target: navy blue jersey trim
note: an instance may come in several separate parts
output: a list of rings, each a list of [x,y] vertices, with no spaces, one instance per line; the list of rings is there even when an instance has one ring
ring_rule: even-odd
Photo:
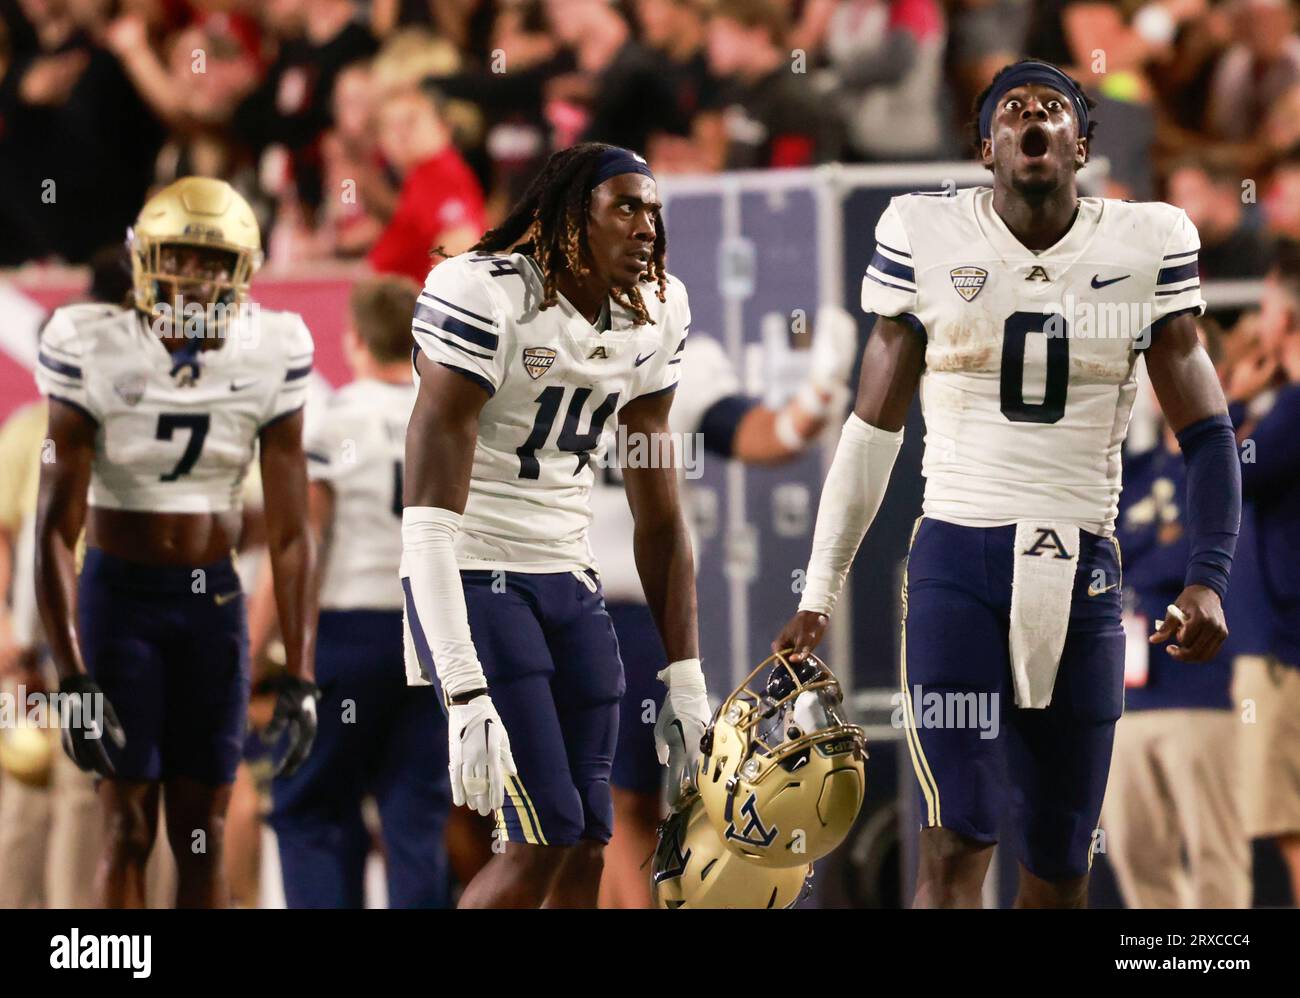
[[[296,380],[307,377],[312,372],[312,365],[308,364],[304,366],[288,370],[285,377],[285,382]]]
[[[1173,311],[1158,319],[1141,335],[1136,339],[1139,343],[1146,339],[1146,347],[1135,347],[1136,352],[1143,352],[1153,344],[1156,336],[1168,323],[1180,316],[1187,314],[1198,315],[1201,310],[1196,306],[1192,306]]]
[[[51,357],[42,350],[38,354],[39,363],[46,368],[69,377],[78,379],[82,378],[82,369],[78,366],[59,361]]]
[[[912,259],[912,254],[893,248],[881,242],[877,241],[876,245],[878,249],[883,249],[894,254],[908,259]]]
[[[417,301],[414,319],[425,324],[442,330],[483,348],[494,350],[498,347],[499,339],[497,334],[482,330],[435,308]]]
[[[470,349],[454,341],[435,334],[429,334],[439,341],[448,345],[468,355],[482,359],[492,360],[494,355],[481,353]]]
[[[638,396],[628,401],[633,402],[656,397],[674,391],[677,386],[677,381],[672,384],[657,390]]]
[[[1191,256],[1196,256],[1199,252],[1199,250],[1191,250],[1178,253],[1167,255],[1163,257],[1163,261],[1175,260]]]
[[[427,291],[422,293],[437,303],[453,309],[468,317],[485,324],[495,327],[498,325],[494,320],[480,315],[454,303],[441,298]]]
[[[1195,259],[1187,263],[1168,267],[1160,270],[1158,274],[1156,284],[1160,286],[1176,283],[1198,277],[1198,263]]]
[[[1155,297],[1160,297],[1175,296],[1183,294],[1187,292],[1199,290],[1201,285],[1198,283],[1181,288],[1172,290],[1160,291],[1155,292]]]
[[[495,394],[495,387],[486,379],[476,373],[461,367],[442,361],[436,361],[442,366],[474,382],[484,389],[491,396]]]
[[[870,266],[889,276],[915,284],[915,273],[913,267],[892,260],[877,252],[871,258]]]
[[[289,410],[288,410],[273,417],[259,427],[259,434],[263,432],[287,418],[302,411],[304,406],[301,404]]]
[[[903,285],[881,279],[868,272],[864,275],[869,279],[883,286],[896,290],[900,290],[911,293],[916,293],[916,288]]]
[[[97,427],[100,425],[100,421],[82,405],[68,398],[51,393],[48,397],[52,400],[57,401],[73,409],[89,420]]]

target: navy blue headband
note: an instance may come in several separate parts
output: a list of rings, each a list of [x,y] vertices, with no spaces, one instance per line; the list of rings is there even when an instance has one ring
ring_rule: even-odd
[[[1015,65],[1000,77],[981,106],[979,120],[980,137],[984,139],[991,138],[991,129],[994,112],[1005,94],[1015,88],[1029,84],[1045,85],[1063,94],[1073,105],[1078,123],[1078,137],[1087,137],[1089,118],[1087,103],[1083,93],[1065,73],[1048,63],[1032,61]]]
[[[644,158],[632,151],[621,147],[613,147],[602,152],[588,189],[593,189],[612,177],[627,173],[639,173],[654,180],[654,176]]]

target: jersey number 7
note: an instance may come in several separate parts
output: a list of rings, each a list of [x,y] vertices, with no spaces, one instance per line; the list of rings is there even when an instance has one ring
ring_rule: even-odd
[[[177,466],[169,473],[160,475],[160,481],[172,482],[189,473],[198,461],[210,424],[210,415],[205,414],[160,414],[156,434],[156,440],[171,441],[175,429],[188,429],[191,433]]]

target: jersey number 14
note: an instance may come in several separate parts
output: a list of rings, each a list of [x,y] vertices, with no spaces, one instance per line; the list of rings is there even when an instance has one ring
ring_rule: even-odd
[[[559,449],[577,455],[577,463],[573,473],[577,475],[588,463],[589,453],[599,442],[605,423],[617,407],[619,392],[612,393],[592,412],[587,431],[579,433],[578,428],[583,410],[592,392],[592,388],[580,388],[573,391],[556,445]],[[542,391],[535,401],[538,411],[529,435],[516,452],[520,461],[519,478],[536,480],[540,477],[540,467],[536,453],[548,440],[562,403],[566,388],[559,386],[550,386]]]

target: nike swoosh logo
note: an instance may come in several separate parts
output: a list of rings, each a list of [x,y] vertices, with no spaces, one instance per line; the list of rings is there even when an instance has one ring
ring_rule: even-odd
[[[1099,275],[1093,275],[1090,286],[1094,289],[1100,289],[1127,279],[1130,275],[1125,275],[1103,281],[1099,281]]]
[[[650,359],[658,351],[652,351],[643,357],[638,355],[634,362],[634,367],[638,367]]]
[[[490,751],[490,728],[492,721],[488,718],[484,723],[485,745],[485,751]]]
[[[1118,582],[1101,588],[1097,588],[1090,584],[1087,591],[1088,597],[1094,597],[1100,595],[1118,588]]]
[[[230,391],[235,392],[241,391],[257,384],[257,379],[255,379],[241,384],[236,381],[231,381],[230,386]]]
[[[224,606],[242,594],[241,590],[229,593],[214,595],[214,600],[217,606]]]

